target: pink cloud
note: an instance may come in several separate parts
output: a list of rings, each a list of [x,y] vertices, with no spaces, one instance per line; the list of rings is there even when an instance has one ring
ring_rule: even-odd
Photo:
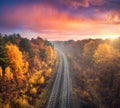
[[[89,7],[90,5],[90,4],[98,6],[102,5],[107,1],[105,0],[62,0],[63,2],[64,3],[70,7],[77,8],[81,6],[82,7]]]
[[[112,10],[110,11],[109,11],[107,16],[106,19],[108,23],[119,24],[120,24],[120,11],[118,10]]]
[[[14,13],[6,12],[6,13],[4,17],[3,17],[5,24],[13,26],[16,25],[21,25],[23,28],[34,29],[39,31],[41,29],[59,29],[57,30],[62,29],[73,29],[75,28],[76,30],[76,27],[80,27],[84,22],[85,24],[86,20],[82,18],[72,17],[71,17],[67,14],[65,12],[61,12],[54,9],[53,7],[47,6],[47,8],[42,5],[35,5],[33,6],[28,6],[30,7],[23,6],[19,6],[12,12]]]
[[[47,5],[47,6],[35,4],[33,5],[26,6],[22,5],[23,6],[17,6],[10,14],[9,10],[4,13],[6,13],[3,18],[2,17],[4,23],[8,26],[14,27],[19,26],[21,26],[23,33],[21,34],[26,35],[28,34],[24,32],[28,31],[26,30],[30,30],[31,34],[31,35],[36,33],[45,38],[47,38],[53,40],[62,39],[60,40],[75,39],[79,39],[82,37],[87,37],[97,35],[101,36],[109,34],[114,35],[115,33],[117,34],[115,35],[120,34],[120,32],[118,28],[120,28],[120,26],[119,24],[116,28],[116,22],[119,22],[120,18],[119,13],[117,12],[112,11],[110,12],[104,12],[96,11],[96,15],[95,18],[91,19],[83,17],[71,16],[65,12],[56,10],[54,7]],[[95,0],[91,0],[92,4],[94,2],[94,4],[102,4],[104,0],[98,0],[98,2],[93,1]],[[83,4],[85,7],[85,3],[84,2],[86,2],[86,7],[88,4],[87,5],[88,0],[84,1]],[[110,20],[111,22],[112,20],[113,24],[112,26],[108,25],[111,24]]]

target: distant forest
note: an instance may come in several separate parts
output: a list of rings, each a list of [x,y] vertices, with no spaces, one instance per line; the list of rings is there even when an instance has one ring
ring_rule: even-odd
[[[104,40],[100,39],[90,39],[75,41],[72,40],[64,42],[58,42],[59,44],[66,53],[69,61],[73,87],[73,94],[74,108],[79,108],[80,106],[83,108],[119,108],[120,106],[120,38],[116,39],[108,39]]]

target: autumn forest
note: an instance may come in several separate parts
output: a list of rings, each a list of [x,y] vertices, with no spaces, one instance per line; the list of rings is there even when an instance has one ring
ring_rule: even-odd
[[[120,108],[120,0],[0,0],[0,108]]]
[[[52,108],[56,108],[60,105],[62,92],[65,90],[71,94],[69,98],[71,101],[65,104],[71,108],[119,108],[120,104],[120,44],[120,38],[114,39],[104,39],[106,40],[98,39],[87,39],[75,41],[71,40],[67,41],[56,41],[50,42],[39,37],[30,39],[24,38],[19,34],[6,35],[0,34],[0,108],[50,108],[49,103],[53,101],[51,97],[54,92],[57,94],[53,97],[57,99],[54,104],[50,104]],[[67,73],[61,73],[67,71],[67,64],[64,64],[66,60],[62,62],[60,57],[61,55],[60,51],[63,52],[68,60],[69,72],[69,76],[70,78],[68,83],[69,89],[62,87],[66,81],[67,77],[65,77]],[[61,63],[66,67],[61,67]],[[72,83],[69,83],[71,78]],[[55,85],[55,90],[53,89]],[[62,71],[59,70],[62,69]]]
[[[89,39],[74,41],[72,40],[64,42],[60,42],[58,41],[59,44],[66,54],[69,62],[71,74],[73,89],[72,87],[73,103],[73,107],[76,108],[86,108],[119,108],[120,106],[120,38],[116,39],[104,39],[106,40],[98,39]]]
[[[0,108],[33,108],[34,105],[36,108],[41,106],[45,104],[46,100],[47,93],[49,86],[50,81],[52,77],[52,73],[54,70],[55,65],[56,61],[56,53],[51,43],[50,42],[39,37],[35,39],[28,40],[27,38],[23,38],[18,34],[8,35],[4,35],[0,34]]]

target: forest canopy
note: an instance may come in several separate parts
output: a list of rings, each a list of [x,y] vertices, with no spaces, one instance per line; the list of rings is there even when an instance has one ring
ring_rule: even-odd
[[[74,41],[68,42],[70,41],[60,42],[59,41],[59,45],[66,53],[69,61],[70,67],[72,80],[73,86],[73,96],[75,105],[74,106],[78,108],[79,108],[80,105],[83,108],[118,108],[120,105],[120,38],[116,38],[118,39],[108,39],[104,40],[100,39],[89,39]]]
[[[0,34],[0,108],[34,108],[36,101],[40,101],[38,97],[42,95],[41,94],[43,90],[46,86],[47,81],[49,80],[52,75],[53,68],[55,64],[56,56],[56,54],[52,45],[50,42],[39,37],[38,38],[29,40],[29,39],[21,37],[21,35],[19,34],[4,35]],[[41,104],[38,104],[38,108],[40,105]]]

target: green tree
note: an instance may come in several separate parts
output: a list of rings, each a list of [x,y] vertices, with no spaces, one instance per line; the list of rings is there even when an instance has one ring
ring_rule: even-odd
[[[6,56],[7,49],[5,47],[5,42],[3,37],[1,35],[0,38],[0,66],[2,66],[2,69],[5,70],[5,69],[8,65],[9,61],[7,57]]]
[[[22,38],[19,44],[19,47],[24,51],[28,52],[31,59],[32,58],[33,58],[35,54],[34,53],[31,46],[30,41],[26,38]]]
[[[47,41],[49,40],[44,40],[45,45],[48,46],[52,46],[51,42]]]
[[[46,51],[45,49],[41,49],[40,52],[40,56],[42,60],[46,60],[47,56]]]

